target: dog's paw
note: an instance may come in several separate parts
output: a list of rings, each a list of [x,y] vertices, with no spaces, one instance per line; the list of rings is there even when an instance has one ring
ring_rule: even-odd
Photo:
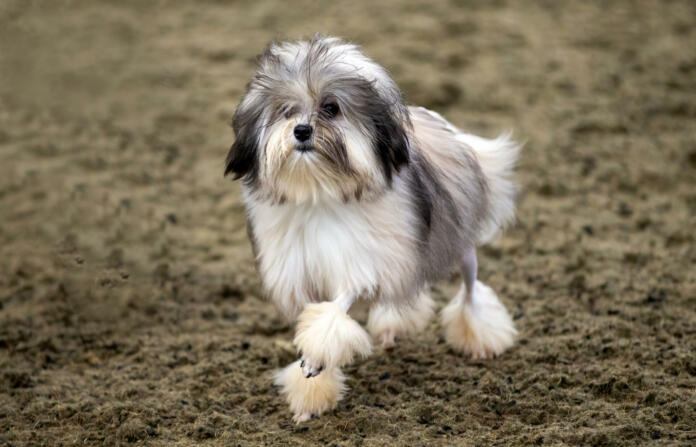
[[[395,330],[388,329],[381,332],[379,337],[380,339],[382,348],[386,350],[393,349],[397,344],[397,339]]]
[[[300,363],[300,367],[305,378],[310,378],[314,377],[318,375],[323,371],[324,367],[319,362],[311,361],[313,360],[303,358]]]
[[[285,397],[293,414],[293,421],[298,424],[307,421],[313,416],[317,416],[328,410],[333,409],[346,392],[345,378],[339,368],[328,369],[318,376],[307,378],[302,370],[301,361],[297,360],[281,370],[277,371],[274,377],[274,384],[279,387],[281,395]]]
[[[305,375],[317,373],[322,365],[329,369],[343,366],[352,362],[355,357],[367,357],[371,351],[371,339],[364,329],[334,302],[310,303],[299,316],[294,341],[295,345],[305,361],[305,366],[301,367]]]
[[[292,419],[295,424],[300,424],[309,420],[312,418],[312,414],[308,412],[300,412],[302,413],[297,413],[293,415]]]
[[[367,327],[372,335],[381,342],[381,346],[385,349],[390,349],[396,346],[396,342],[401,338],[423,331],[431,321],[434,314],[435,303],[427,292],[423,291],[409,304],[399,308],[387,303],[377,303],[370,310]]]

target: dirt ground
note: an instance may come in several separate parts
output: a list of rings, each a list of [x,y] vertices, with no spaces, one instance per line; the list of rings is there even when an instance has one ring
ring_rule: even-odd
[[[0,445],[327,445],[594,445],[599,446],[696,445],[696,6],[693,1],[637,2],[463,0],[406,2],[123,1],[4,1],[0,3]],[[526,143],[518,173],[523,188],[517,224],[498,241],[481,250],[481,277],[500,293],[521,331],[516,346],[495,361],[471,361],[448,350],[437,321],[418,337],[348,368],[350,392],[335,411],[297,427],[269,379],[272,371],[294,360],[292,329],[263,298],[246,234],[239,185],[222,177],[224,156],[234,137],[228,123],[253,68],[254,58],[272,38],[312,36],[316,31],[348,37],[390,70],[410,102],[436,109],[465,129],[490,137],[508,129]],[[438,304],[446,303],[458,286],[458,277],[432,286]]]

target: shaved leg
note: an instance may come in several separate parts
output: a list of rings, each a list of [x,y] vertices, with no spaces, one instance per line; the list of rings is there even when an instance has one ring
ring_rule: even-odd
[[[466,290],[466,299],[471,302],[475,283],[477,278],[477,271],[478,265],[477,261],[476,248],[472,247],[464,252],[461,259],[461,269]]]
[[[489,287],[477,280],[477,260],[475,248],[470,248],[463,253],[461,259],[461,267],[463,278],[463,283],[458,293],[442,311],[442,322],[445,329],[446,340],[453,348],[475,359],[490,358],[500,354],[512,345],[517,332],[507,311],[493,290]]]

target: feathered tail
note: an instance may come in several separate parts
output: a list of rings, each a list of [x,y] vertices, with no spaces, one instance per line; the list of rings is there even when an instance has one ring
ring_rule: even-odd
[[[494,139],[489,139],[462,133],[457,136],[472,148],[487,181],[488,193],[488,205],[487,216],[481,228],[477,242],[482,244],[491,240],[514,219],[515,209],[515,199],[519,189],[513,179],[516,164],[521,145],[512,140],[510,134],[504,134]]]

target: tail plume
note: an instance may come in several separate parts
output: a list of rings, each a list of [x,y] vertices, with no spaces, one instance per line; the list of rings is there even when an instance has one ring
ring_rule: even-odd
[[[473,149],[487,182],[488,190],[488,210],[487,217],[482,225],[478,241],[480,243],[488,242],[513,221],[515,213],[515,201],[518,190],[517,186],[513,179],[516,165],[521,145],[512,140],[510,134],[503,134],[495,139],[487,139],[467,134],[459,136]]]

